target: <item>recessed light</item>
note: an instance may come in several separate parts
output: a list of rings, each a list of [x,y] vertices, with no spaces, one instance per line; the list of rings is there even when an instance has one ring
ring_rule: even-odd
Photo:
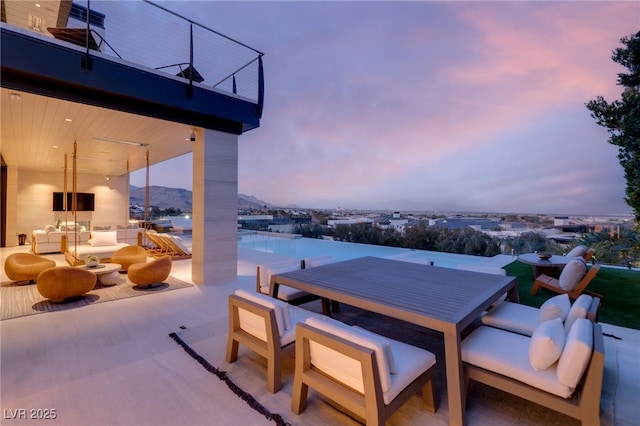
[[[36,7],[40,7],[42,6],[38,3],[36,3],[35,5]]]
[[[60,147],[57,145],[53,145],[52,148],[57,149]]]
[[[146,143],[130,141],[113,139],[109,138],[99,137],[91,137],[91,139],[99,141],[109,142],[127,145],[142,147],[145,147],[149,145]]]
[[[21,95],[19,93],[11,92],[10,94],[10,98],[13,100],[19,100],[21,99]]]
[[[68,118],[65,118],[65,121],[68,122],[72,122],[72,119]]]

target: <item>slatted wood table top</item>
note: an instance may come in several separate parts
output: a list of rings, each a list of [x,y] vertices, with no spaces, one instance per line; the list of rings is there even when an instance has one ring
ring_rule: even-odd
[[[515,277],[497,275],[439,267],[374,257],[364,257],[281,274],[272,276],[271,295],[277,295],[278,285],[286,285],[336,301],[410,322],[444,333],[449,411],[450,424],[464,424],[462,361],[460,351],[460,333],[468,325],[485,309],[507,291],[511,300],[518,301],[517,284]]]

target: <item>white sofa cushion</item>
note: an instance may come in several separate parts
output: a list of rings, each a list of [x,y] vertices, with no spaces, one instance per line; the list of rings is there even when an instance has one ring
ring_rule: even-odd
[[[507,301],[503,301],[489,311],[482,315],[481,319],[484,324],[528,336],[531,336],[536,328],[539,324],[539,310],[533,307],[517,303]]]
[[[170,236],[176,246],[183,252],[188,255],[191,255],[191,250],[185,245],[184,241],[181,237],[177,236]]]
[[[479,367],[514,379],[563,398],[569,398],[574,390],[558,381],[557,370],[557,363],[544,370],[536,371],[529,362],[529,337],[490,327],[480,326],[463,340],[461,349],[463,361]]]
[[[557,366],[557,375],[558,381],[569,388],[574,389],[579,382],[589,363],[591,358],[593,347],[593,325],[587,318],[578,318],[574,323],[570,330],[565,342],[565,347],[559,360]]]
[[[529,361],[534,370],[545,370],[557,361],[561,356],[565,341],[565,336],[563,324],[560,317],[540,323],[531,336],[529,347]]]
[[[583,245],[579,245],[575,247],[568,253],[567,253],[566,257],[580,257],[584,258],[585,255],[587,251],[587,248]]]
[[[330,318],[319,319],[311,317],[307,319],[306,323],[311,326],[364,347],[374,350],[380,378],[382,392],[388,392],[391,387],[391,377],[384,351],[382,339],[371,338],[345,324]],[[364,392],[363,378],[360,363],[325,346],[313,342],[310,347],[312,362],[316,367],[350,387],[360,392]]]
[[[571,307],[571,303],[568,294],[562,294],[550,298],[541,305],[539,309],[539,324],[555,318],[560,318],[564,323]]]
[[[562,289],[568,291],[574,290],[585,275],[587,271],[586,265],[584,260],[578,259],[574,259],[569,261],[562,271],[559,278],[559,284]]]
[[[390,339],[391,345],[391,349],[397,365],[400,366],[397,373],[391,375],[391,386],[388,392],[383,392],[383,400],[386,405],[390,404],[399,394],[421,374],[436,364],[436,358],[434,354],[426,350],[401,342]]]
[[[284,335],[280,338],[281,345],[284,346],[295,341],[296,335],[296,324],[305,322],[307,318],[314,317],[318,319],[318,320],[322,320],[323,314],[316,313],[300,307],[292,305],[288,305],[288,309],[285,311],[289,313],[290,321],[290,328],[285,329]]]
[[[589,310],[593,301],[593,297],[586,294],[581,294],[575,301],[572,305],[565,320],[564,326],[565,334],[569,333],[575,321],[579,318],[586,318]]]
[[[283,312],[289,308],[288,304],[279,300],[254,292],[249,292],[239,289],[234,293],[238,296],[270,309],[274,309],[279,338],[285,334],[285,330],[291,328],[291,323],[287,324],[285,318],[290,319],[290,315]],[[266,331],[263,319],[255,314],[242,310],[240,313],[240,318],[241,328],[254,336],[266,341]]]
[[[109,246],[118,244],[117,239],[117,231],[93,231],[91,234],[91,238],[88,243],[93,246]]]
[[[379,339],[382,344],[384,351],[385,358],[390,374],[398,374],[398,370],[395,361],[391,345],[390,340],[382,336],[363,328],[353,324],[350,328],[360,333],[364,336],[373,339]]]

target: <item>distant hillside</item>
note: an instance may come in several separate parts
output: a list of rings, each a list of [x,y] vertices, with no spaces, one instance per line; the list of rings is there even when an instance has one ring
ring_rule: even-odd
[[[160,186],[149,186],[149,205],[160,209],[177,208],[186,212],[192,212],[192,191],[179,188],[172,188]],[[238,194],[238,209],[259,209],[271,205],[250,195]],[[144,206],[145,200],[145,187],[130,186],[130,204]]]

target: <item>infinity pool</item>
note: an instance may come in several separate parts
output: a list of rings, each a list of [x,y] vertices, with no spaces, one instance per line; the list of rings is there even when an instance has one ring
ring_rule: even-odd
[[[506,261],[496,263],[494,258],[419,250],[363,244],[316,239],[295,237],[285,234],[247,233],[239,234],[238,247],[303,259],[304,258],[325,255],[333,256],[338,261],[367,256],[390,258],[400,258],[412,261],[428,264],[432,262],[436,266],[455,268],[458,264],[490,265],[500,267],[510,262]]]

